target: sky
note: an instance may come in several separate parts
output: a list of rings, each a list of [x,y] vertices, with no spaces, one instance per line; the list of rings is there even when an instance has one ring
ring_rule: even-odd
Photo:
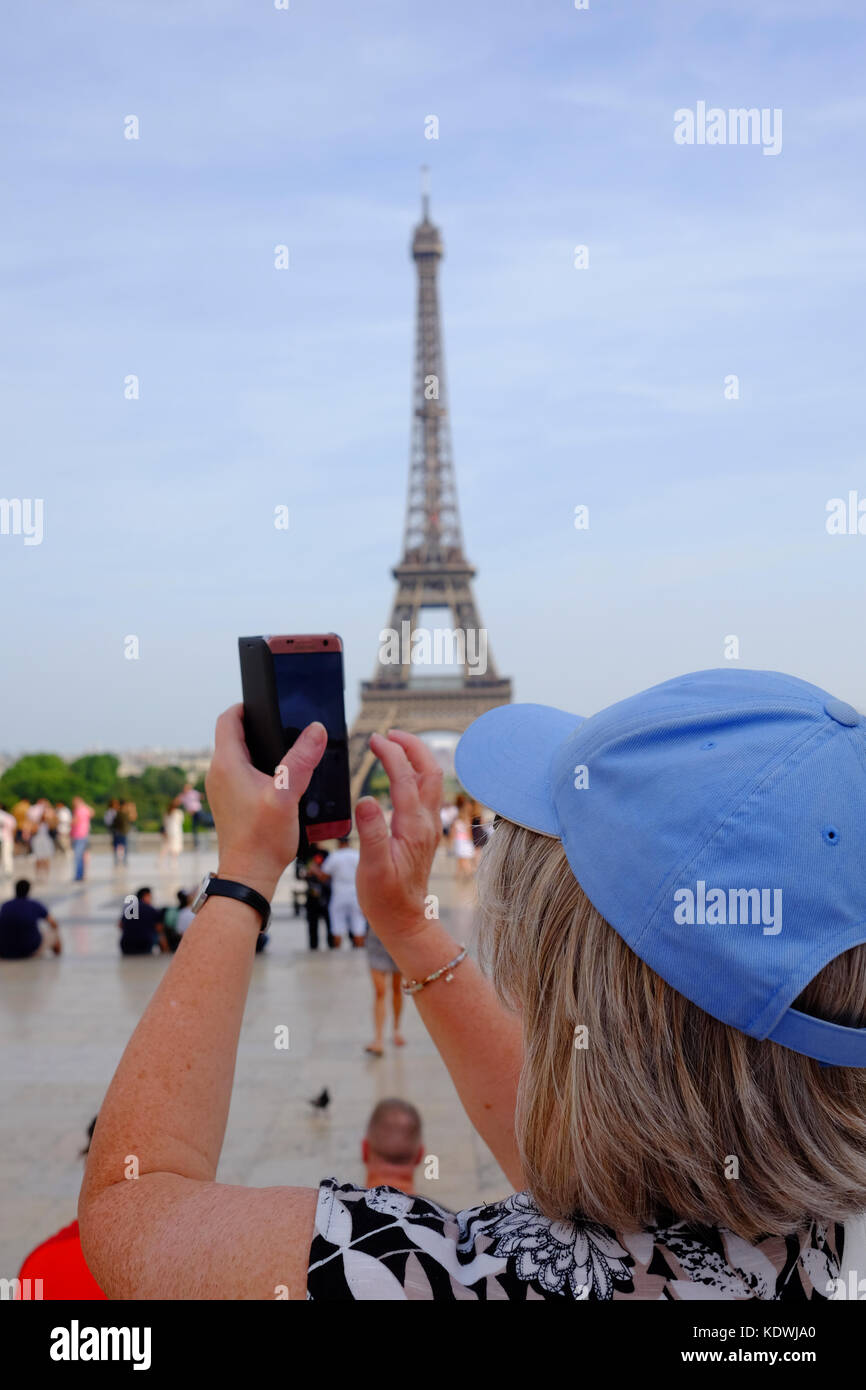
[[[0,752],[206,746],[218,712],[239,698],[238,635],[337,630],[345,644],[347,713],[352,719],[390,613],[406,505],[415,286],[408,245],[419,214],[419,165],[431,167],[432,213],[446,244],[440,284],[452,436],[464,538],[493,655],[516,697],[586,714],[680,672],[730,665],[791,671],[866,711],[863,652],[866,533],[827,533],[828,501],[866,500],[864,407],[866,14],[858,0],[593,0],[580,11],[571,0],[293,1],[283,10],[269,0],[82,0],[74,6],[20,5],[4,14],[0,90],[4,208],[0,241],[4,333],[0,339],[0,496],[43,501],[42,543],[0,533]],[[675,113],[699,106],[780,111],[781,146],[677,143]],[[275,269],[275,246],[289,247],[289,269]],[[289,507],[289,529],[274,528],[275,507]],[[575,507],[588,507],[588,528],[575,529]],[[128,376],[138,377],[139,399],[125,398]]]

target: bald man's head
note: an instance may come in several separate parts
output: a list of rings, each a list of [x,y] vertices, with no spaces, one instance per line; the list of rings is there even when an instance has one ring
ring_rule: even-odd
[[[422,1140],[422,1128],[420,1114],[413,1105],[399,1099],[385,1099],[377,1104],[372,1113],[367,1127],[366,1138],[371,1154],[393,1165],[417,1164]]]

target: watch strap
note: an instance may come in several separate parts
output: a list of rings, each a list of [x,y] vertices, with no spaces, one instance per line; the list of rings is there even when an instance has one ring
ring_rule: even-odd
[[[210,879],[206,891],[206,897],[217,896],[227,897],[246,903],[255,909],[261,916],[260,932],[266,929],[270,918],[271,906],[265,897],[254,889],[240,883],[213,875]]]

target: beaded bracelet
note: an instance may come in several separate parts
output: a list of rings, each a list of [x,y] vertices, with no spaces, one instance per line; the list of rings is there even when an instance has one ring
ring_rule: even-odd
[[[420,982],[414,980],[402,983],[402,991],[407,994],[415,994],[444,975],[447,984],[453,977],[453,970],[467,957],[467,948],[462,944],[460,953],[455,958]]]

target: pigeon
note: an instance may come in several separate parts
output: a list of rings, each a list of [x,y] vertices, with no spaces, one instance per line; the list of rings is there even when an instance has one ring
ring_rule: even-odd
[[[324,1111],[330,1103],[330,1095],[328,1089],[325,1087],[317,1097],[308,1102],[313,1108]]]

